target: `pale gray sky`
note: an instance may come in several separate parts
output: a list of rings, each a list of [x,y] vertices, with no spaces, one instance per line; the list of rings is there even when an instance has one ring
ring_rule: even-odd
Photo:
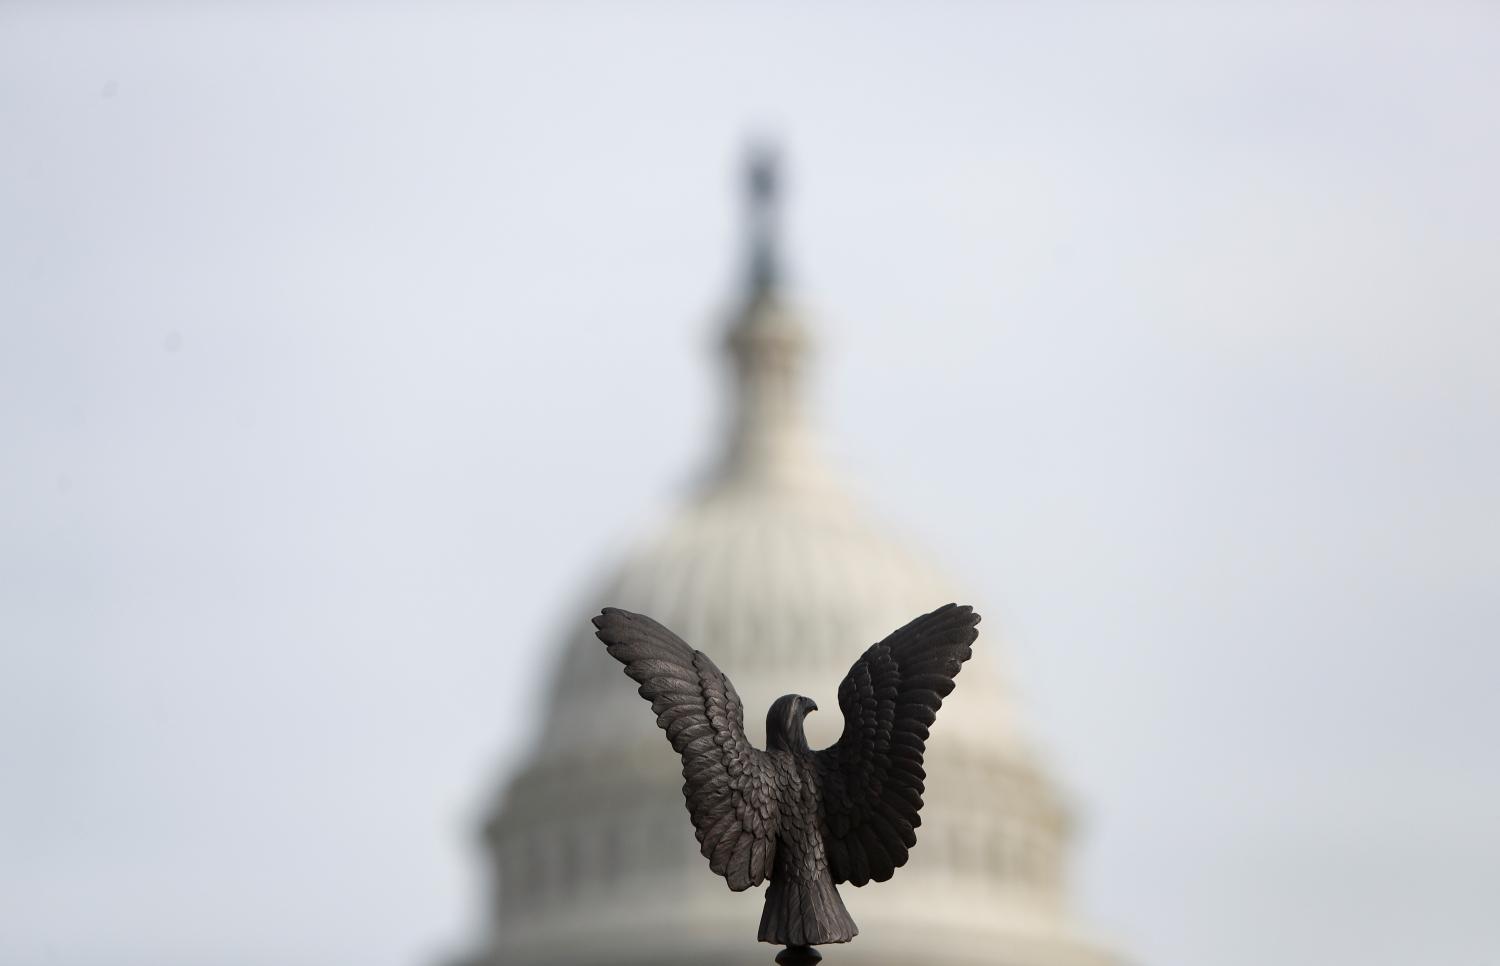
[[[877,508],[983,592],[1015,668],[1025,715],[1084,818],[1075,867],[1080,914],[1149,966],[1479,963],[1495,957],[1500,656],[1500,433],[1500,14],[1493,5],[889,5],[7,4],[0,8],[0,962],[73,966],[423,966],[472,932],[482,889],[471,826],[520,742],[547,652],[587,579],[695,474],[716,424],[715,321],[736,277],[734,163],[747,134],[774,132],[791,160],[790,246],[799,292],[821,341],[818,397],[831,448]],[[612,446],[639,460],[628,474],[600,470]]]

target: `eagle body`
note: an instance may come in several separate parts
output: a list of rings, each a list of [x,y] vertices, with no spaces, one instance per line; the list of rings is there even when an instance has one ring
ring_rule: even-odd
[[[806,742],[802,718],[817,706],[801,696],[789,695],[774,703],[767,718],[768,754],[777,777],[779,825],[773,866],[759,930],[760,941],[788,945],[813,945],[848,942],[859,932],[835,888],[823,840],[821,788],[816,757]]]
[[[916,619],[872,646],[855,662],[838,689],[845,726],[840,741],[823,750],[810,749],[804,733],[804,716],[818,708],[813,700],[796,694],[780,697],[767,712],[767,749],[755,749],[744,736],[742,703],[729,680],[708,658],[651,618],[610,607],[594,619],[598,636],[638,686],[683,764],[683,794],[704,858],[735,892],[769,881],[758,939],[789,947],[849,942],[858,932],[835,887],[843,882],[857,886],[890,878],[915,845],[925,779],[922,762],[929,730],[977,636],[978,615],[968,606],[949,604]]]

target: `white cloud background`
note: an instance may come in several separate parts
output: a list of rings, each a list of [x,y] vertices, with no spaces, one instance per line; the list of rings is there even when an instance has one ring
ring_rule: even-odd
[[[793,5],[120,4],[0,7],[0,960],[73,966],[421,964],[461,946],[478,921],[482,890],[472,829],[493,784],[522,746],[548,644],[571,621],[576,589],[699,467],[717,423],[716,319],[735,283],[734,163],[747,133],[774,132],[791,158],[790,253],[822,347],[816,391],[831,446],[874,503],[986,593],[1012,656],[1026,715],[1084,814],[1075,889],[1083,916],[1152,966],[1475,962],[1500,946],[1492,876],[1500,862],[1496,629],[1500,624],[1500,388],[1500,18],[1492,5]]]

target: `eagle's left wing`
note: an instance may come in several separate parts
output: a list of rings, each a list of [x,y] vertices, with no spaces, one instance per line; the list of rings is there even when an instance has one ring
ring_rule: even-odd
[[[839,742],[816,753],[825,825],[825,844],[834,881],[862,886],[871,880],[885,881],[907,860],[910,848],[915,845],[924,785],[923,757],[930,726],[962,665],[970,656],[979,617],[970,607],[950,604],[916,619],[869,648],[851,668],[839,689],[839,702],[846,724]]]
[[[615,608],[606,608],[593,621],[608,653],[625,665],[625,672],[640,685],[637,692],[650,702],[658,723],[683,761],[683,792],[703,855],[713,871],[725,877],[731,890],[741,891],[761,883],[772,874],[780,816],[779,781],[768,753],[752,747],[743,730],[743,706],[731,682],[703,652],[695,650],[674,633],[650,617]]]

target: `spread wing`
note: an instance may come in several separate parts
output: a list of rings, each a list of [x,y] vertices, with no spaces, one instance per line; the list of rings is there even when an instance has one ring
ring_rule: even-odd
[[[742,891],[769,878],[773,867],[779,813],[776,796],[777,776],[768,754],[751,746],[744,733],[742,704],[730,681],[704,653],[694,650],[671,631],[649,617],[607,607],[593,622],[610,655],[625,665],[625,673],[640,684],[639,694],[651,702],[659,725],[683,760],[683,792],[702,852],[714,872],[725,877],[731,890]]]
[[[980,617],[971,607],[948,604],[907,624],[867,650],[852,667],[839,687],[839,703],[846,723],[839,742],[815,754],[823,798],[825,841],[834,883],[850,882],[857,886],[888,879],[906,860],[915,843],[924,786],[923,756],[929,731],[944,698],[952,691],[963,662],[971,656]]]

